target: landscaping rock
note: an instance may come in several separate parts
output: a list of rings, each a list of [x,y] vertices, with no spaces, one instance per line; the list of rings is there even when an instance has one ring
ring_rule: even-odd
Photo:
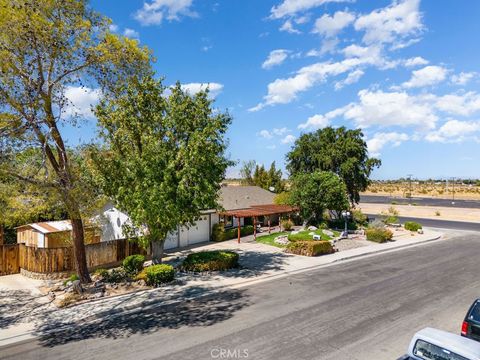
[[[312,231],[312,232],[309,233],[309,235],[313,235],[312,236],[316,234]]]
[[[424,233],[423,229],[418,229],[417,232],[419,234],[423,234]]]
[[[293,230],[295,231],[291,231],[291,234],[297,234],[301,231]]]
[[[308,230],[313,231],[319,230],[318,229],[318,228],[314,226],[310,226],[309,225]]]
[[[274,239],[275,244],[276,243],[282,245],[286,245],[290,242],[289,241],[287,236],[279,236]]]
[[[75,293],[79,295],[83,294],[84,290],[81,284],[80,280],[74,280],[72,284],[72,288]]]
[[[105,296],[105,292],[99,292],[95,294],[94,297],[96,299],[101,298]]]
[[[54,292],[52,291],[51,290],[48,294],[48,299],[51,301],[55,300],[56,296]]]
[[[324,229],[323,231],[322,229],[323,234],[324,234],[331,237],[335,235],[334,234],[332,231]]]
[[[142,287],[146,286],[146,284],[145,280],[138,280],[137,283],[137,285]]]

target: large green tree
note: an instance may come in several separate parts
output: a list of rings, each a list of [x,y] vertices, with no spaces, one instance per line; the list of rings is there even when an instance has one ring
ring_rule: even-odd
[[[73,173],[71,161],[62,131],[64,125],[76,126],[81,118],[67,111],[72,102],[65,95],[68,88],[88,86],[104,93],[115,92],[122,83],[137,73],[150,70],[150,52],[146,49],[141,49],[136,41],[109,33],[110,21],[90,9],[86,0],[0,0],[0,137],[2,148],[0,154],[0,171],[4,174],[39,187],[56,191],[61,198],[72,224],[74,260],[81,282],[90,282],[85,255],[83,221],[78,200],[75,192],[77,179]],[[41,166],[53,173],[45,180],[22,176],[6,165],[4,161],[27,147],[41,149],[44,160]]]
[[[358,203],[360,199],[359,192],[366,190],[370,182],[369,177],[373,169],[381,165],[381,161],[377,159],[369,157],[367,146],[363,134],[361,130],[348,130],[344,127],[335,128],[331,127],[327,127],[314,132],[301,135],[296,141],[294,146],[291,151],[287,154],[287,168],[292,176],[301,173],[308,173],[316,170],[331,171],[340,176],[345,183],[351,203]]]
[[[330,171],[316,171],[309,173],[299,173],[292,178],[291,190],[288,197],[288,201],[300,208],[300,213],[306,224],[312,221],[317,224],[321,221],[325,210],[330,210],[338,212],[349,208],[349,204],[347,194],[347,190],[344,183],[337,175]]]
[[[224,137],[231,120],[230,114],[214,111],[206,90],[192,96],[184,91],[179,84],[166,91],[161,82],[151,77],[145,77],[126,86],[121,96],[105,96],[97,107],[96,112],[102,135],[105,141],[105,152],[94,152],[93,157],[97,172],[102,181],[104,192],[113,199],[118,207],[127,213],[131,219],[133,233],[146,243],[152,244],[154,262],[160,262],[163,255],[164,242],[168,233],[177,229],[178,225],[192,225],[199,217],[202,210],[216,208],[220,183],[224,179],[226,168],[232,163],[224,156],[227,145]]]

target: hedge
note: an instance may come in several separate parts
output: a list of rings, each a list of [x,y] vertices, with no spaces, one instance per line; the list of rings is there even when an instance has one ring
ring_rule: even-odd
[[[145,256],[141,255],[132,255],[128,256],[124,259],[122,264],[125,271],[128,275],[135,275],[142,271],[144,262],[145,262]]]
[[[164,283],[167,283],[173,281],[175,276],[175,271],[173,266],[165,264],[158,264],[147,267],[144,271],[146,284],[152,286],[158,286]]]
[[[286,248],[287,252],[294,254],[306,256],[316,256],[326,254],[330,254],[335,251],[333,247],[329,241],[296,241],[288,244]]]
[[[388,229],[382,228],[368,228],[370,229],[366,229],[366,236],[367,240],[379,243],[383,243],[388,241],[392,239],[393,235],[392,231]]]
[[[417,231],[420,229],[422,229],[422,225],[416,222],[410,221],[406,222],[405,222],[404,226],[405,230],[408,230],[416,232]]]
[[[226,251],[217,250],[213,251],[205,251],[189,254],[182,264],[181,268],[186,271],[200,272],[207,271],[221,271],[230,269],[238,267],[238,263],[239,257],[238,253],[231,251]]]
[[[225,240],[237,238],[238,234],[238,228],[232,228],[225,230],[223,223],[213,224],[212,233],[212,240],[215,241],[225,241]],[[242,227],[241,228],[241,236],[245,236],[253,234],[255,228],[251,225],[247,225]]]

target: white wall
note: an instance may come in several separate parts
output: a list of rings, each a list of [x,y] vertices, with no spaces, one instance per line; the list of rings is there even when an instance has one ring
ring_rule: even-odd
[[[100,225],[102,231],[101,242],[121,239],[125,239],[127,237],[123,232],[122,226],[130,220],[128,216],[124,213],[120,211],[110,204],[108,204],[102,209],[102,213],[94,218]]]

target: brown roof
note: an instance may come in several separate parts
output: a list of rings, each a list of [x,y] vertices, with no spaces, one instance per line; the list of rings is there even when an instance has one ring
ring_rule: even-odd
[[[273,204],[274,200],[275,194],[257,186],[222,186],[219,198],[220,205],[226,210],[243,209],[247,209],[253,206],[268,204]]]
[[[245,217],[253,217],[270,215],[279,214],[290,213],[298,210],[298,208],[293,206],[285,205],[266,204],[262,205],[252,206],[251,208],[245,209],[231,210],[220,213],[220,215],[231,216],[240,217],[238,218]]]

